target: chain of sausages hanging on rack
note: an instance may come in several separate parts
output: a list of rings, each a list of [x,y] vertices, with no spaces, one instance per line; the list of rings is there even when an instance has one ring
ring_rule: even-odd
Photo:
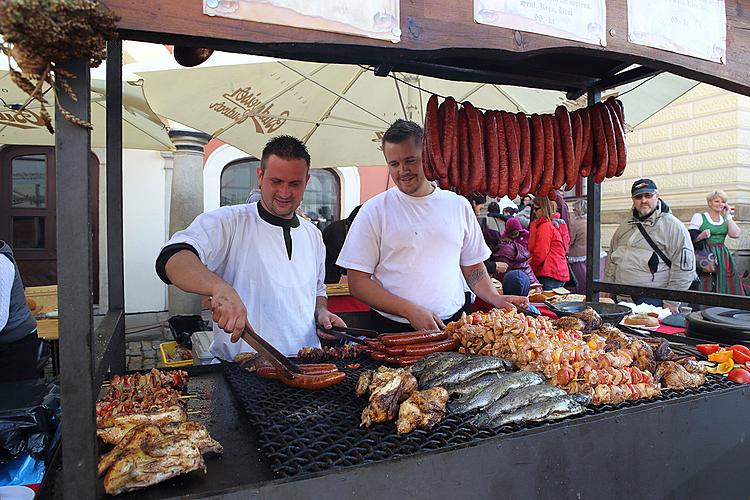
[[[558,106],[554,114],[527,114],[492,110],[482,112],[469,102],[458,104],[454,98],[448,97],[438,106],[438,96],[432,95],[428,100],[425,117],[423,147],[423,162],[426,178],[437,181],[442,189],[454,188],[459,194],[481,193],[493,197],[527,195],[546,196],[565,185],[565,190],[571,189],[581,177],[592,175],[596,183],[622,174],[627,164],[624,111],[622,102],[612,97],[602,102],[570,112],[565,106]]]

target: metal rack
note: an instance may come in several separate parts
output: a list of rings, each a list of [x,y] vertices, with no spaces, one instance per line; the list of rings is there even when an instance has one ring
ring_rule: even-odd
[[[424,16],[428,10],[449,12],[460,7],[447,0],[424,0],[402,4],[406,36],[400,46],[343,35],[219,19],[202,19],[196,1],[186,6],[182,0],[169,0],[155,4],[146,0],[104,0],[121,18],[120,35],[136,40],[220,49],[264,55],[333,62],[370,64],[378,75],[394,71],[405,71],[470,81],[514,84],[566,90],[572,99],[587,92],[590,105],[599,100],[601,91],[664,69],[750,95],[750,83],[747,78],[750,61],[742,52],[750,35],[736,29],[732,33],[734,63],[718,67],[688,57],[639,46],[628,47],[617,41],[608,49],[510,30]],[[63,471],[62,494],[65,498],[90,499],[101,497],[100,481],[96,475],[97,451],[94,405],[98,390],[108,372],[123,373],[125,356],[123,262],[121,40],[115,39],[108,44],[107,83],[107,241],[109,310],[99,328],[93,329],[92,221],[90,211],[90,175],[86,160],[90,152],[90,131],[70,123],[56,110],[57,218],[63,445],[62,449]],[[599,281],[597,265],[600,246],[601,189],[590,177],[587,188],[589,208],[587,255],[589,301],[601,290],[750,309],[750,298],[625,286]],[[63,66],[76,77],[69,80],[79,99],[74,101],[63,91],[58,92],[61,104],[76,116],[87,119],[90,112],[89,63],[78,60]],[[485,443],[458,457],[455,453],[425,458],[425,463],[447,462],[480,465],[492,454],[496,443]],[[626,0],[609,0],[608,5],[617,14],[610,23],[623,32]],[[341,488],[359,479],[361,485],[377,485],[373,473],[365,474],[333,478]],[[389,465],[385,468],[394,474],[414,473],[411,480],[419,477],[419,463],[408,462],[401,472]],[[639,62],[653,67],[614,75],[630,65]],[[318,478],[281,491],[299,491],[324,479]],[[576,75],[568,62],[575,58],[586,63]],[[534,445],[546,450],[551,444],[535,438]],[[732,23],[743,23],[742,13],[732,13]],[[634,426],[644,423],[633,413]],[[557,425],[557,435],[568,434]],[[726,398],[722,408],[732,407]],[[571,434],[587,433],[571,428]],[[519,57],[526,52],[526,63]],[[415,479],[416,487],[425,482]],[[605,428],[599,420],[598,431]]]

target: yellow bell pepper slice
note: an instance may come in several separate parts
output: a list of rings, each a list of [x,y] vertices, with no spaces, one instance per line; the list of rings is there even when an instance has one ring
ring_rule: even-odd
[[[709,361],[711,361],[719,363],[723,363],[734,358],[731,350],[720,350],[708,356]]]
[[[707,367],[706,372],[713,374],[726,374],[730,372],[734,367],[734,360],[730,357],[729,359],[720,363],[715,367]]]

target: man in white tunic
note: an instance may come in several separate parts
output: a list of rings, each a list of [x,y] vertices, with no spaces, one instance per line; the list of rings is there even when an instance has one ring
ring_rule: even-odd
[[[301,347],[320,347],[315,325],[328,328],[332,325],[346,326],[341,319],[328,311],[324,282],[325,268],[325,250],[320,231],[311,223],[298,217],[295,212],[301,203],[309,175],[310,157],[305,146],[296,137],[280,136],[270,140],[265,146],[257,173],[262,198],[255,203],[223,207],[200,215],[185,230],[175,233],[162,250],[156,262],[157,273],[167,284],[173,284],[184,291],[212,297],[214,339],[210,351],[219,358],[231,361],[240,352],[253,350],[244,342],[238,342],[244,328],[251,325],[264,338],[285,355],[295,355]]]
[[[382,140],[383,150],[395,187],[365,202],[351,227],[336,264],[347,269],[351,294],[373,307],[372,328],[381,331],[403,331],[411,329],[436,329],[461,316],[465,302],[465,283],[479,297],[496,307],[527,306],[527,297],[500,295],[492,284],[483,263],[491,254],[484,241],[480,227],[468,200],[450,191],[440,189],[425,178],[422,162],[422,128],[415,123],[398,119],[385,133]]]

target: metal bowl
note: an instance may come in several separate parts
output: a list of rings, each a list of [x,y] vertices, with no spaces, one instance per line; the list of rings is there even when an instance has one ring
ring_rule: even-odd
[[[548,307],[559,316],[570,316],[583,311],[588,307],[594,309],[601,317],[603,321],[615,325],[619,324],[625,316],[633,312],[629,307],[616,304],[593,302],[559,302],[554,304],[547,303]]]

